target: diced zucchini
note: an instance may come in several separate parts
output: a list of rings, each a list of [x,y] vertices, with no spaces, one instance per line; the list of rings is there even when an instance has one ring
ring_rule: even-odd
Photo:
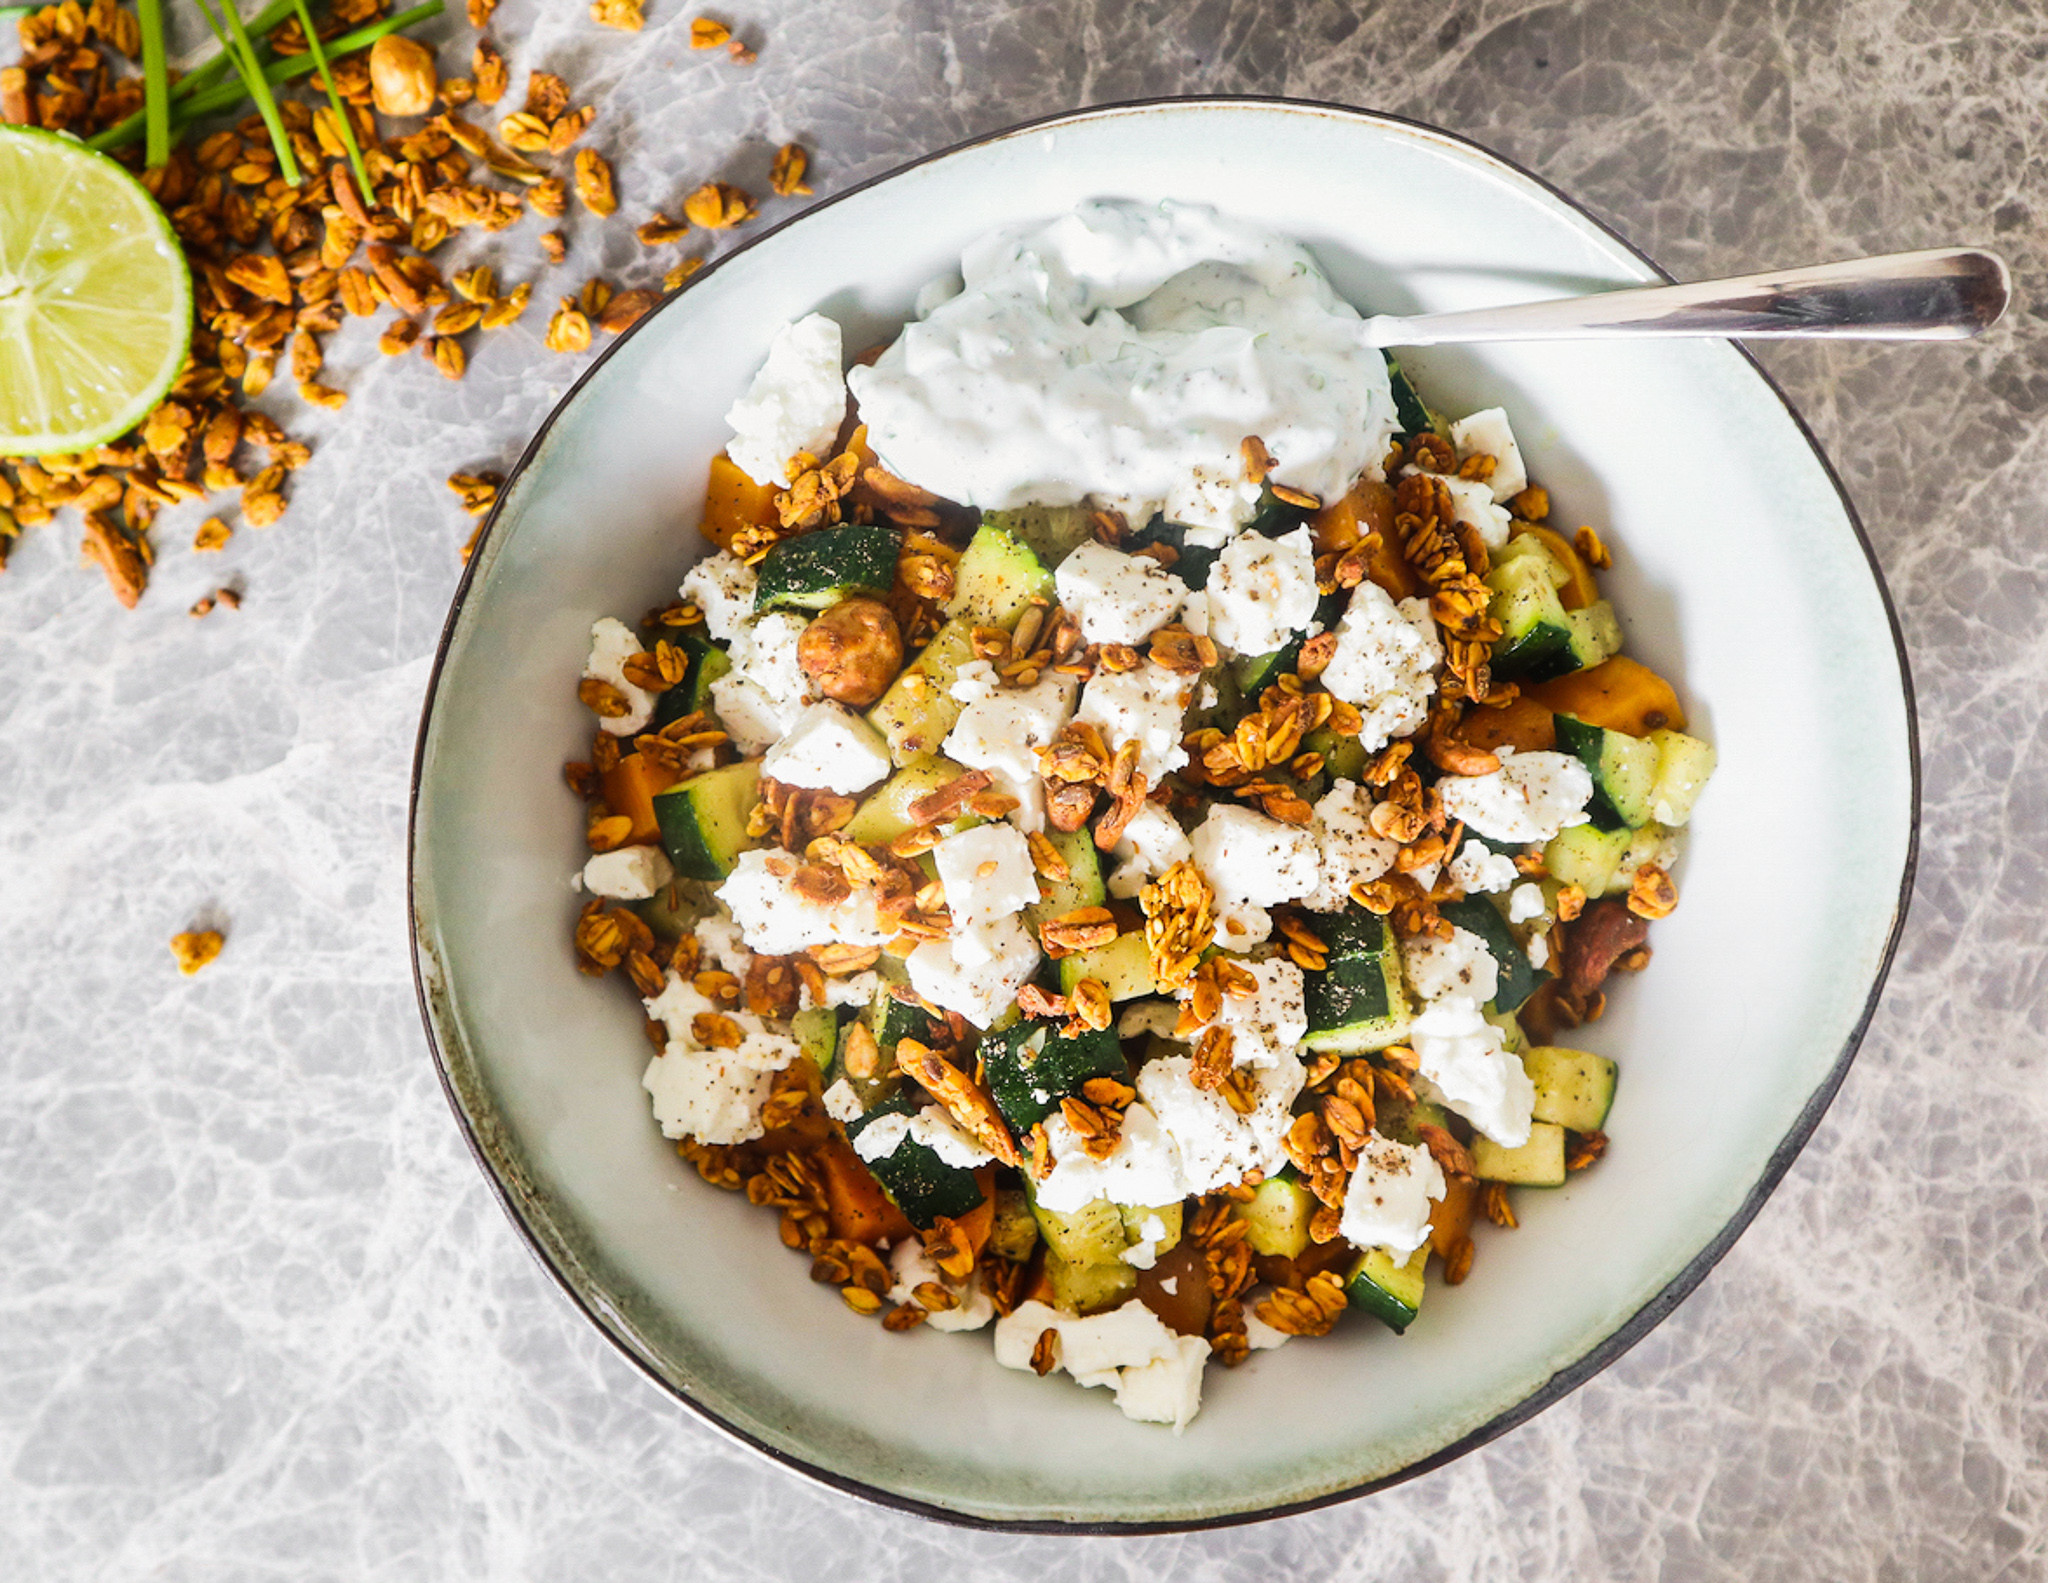
[[[965,620],[969,625],[1011,627],[1036,598],[1053,599],[1054,577],[1037,555],[1010,534],[984,522],[955,567],[955,591],[944,610],[949,619]]]
[[[1029,1258],[1039,1239],[1038,1225],[1026,1195],[1022,1190],[1003,1188],[995,1193],[992,1228],[988,1245],[999,1256],[1019,1262]]]
[[[792,1034],[803,1053],[822,1074],[831,1067],[837,1049],[839,1024],[836,1008],[816,1007],[796,1012],[791,1021]]]
[[[1403,1261],[1384,1248],[1366,1249],[1355,1265],[1345,1287],[1350,1304],[1378,1318],[1398,1334],[1403,1332],[1417,1315],[1425,1294],[1429,1247],[1426,1243]]]
[[[886,1157],[864,1162],[889,1198],[915,1227],[928,1230],[941,1215],[954,1219],[966,1214],[982,1203],[982,1189],[972,1170],[946,1163],[929,1147],[907,1137]],[[922,1107],[922,1091],[901,1093],[884,1101],[847,1125],[848,1138],[856,1140],[876,1119],[889,1114],[915,1115]]]
[[[1106,1198],[1094,1200],[1077,1210],[1064,1213],[1048,1209],[1033,1199],[1031,1208],[1049,1250],[1071,1264],[1082,1265],[1116,1262],[1129,1243],[1119,1208]],[[1031,1187],[1027,1176],[1027,1193]]]
[[[1423,402],[1396,356],[1390,352],[1383,352],[1388,371],[1399,429],[1397,437],[1405,440],[1425,432],[1434,432],[1448,438],[1448,426],[1439,416],[1432,414]]]
[[[1325,726],[1308,733],[1301,744],[1304,751],[1317,753],[1322,756],[1324,773],[1332,780],[1360,781],[1369,757],[1360,738],[1356,736],[1342,736]]]
[[[1522,1052],[1522,1064],[1535,1089],[1534,1118],[1576,1132],[1590,1132],[1602,1129],[1612,1104],[1618,1072],[1615,1062],[1591,1052],[1551,1046],[1534,1046]]]
[[[1148,1222],[1156,1219],[1160,1223],[1162,1233],[1156,1242],[1155,1253],[1164,1253],[1178,1246],[1183,1228],[1183,1203],[1176,1202],[1165,1206],[1119,1206],[1129,1244],[1134,1247],[1146,1240],[1145,1229]]]
[[[1495,1008],[1481,1010],[1484,1020],[1501,1031],[1503,1038],[1503,1047],[1509,1053],[1520,1053],[1526,1045],[1527,1037],[1514,1013],[1501,1011]]]
[[[1006,1121],[1021,1134],[1056,1110],[1063,1098],[1078,1095],[1084,1083],[1094,1077],[1128,1078],[1128,1065],[1113,1030],[1088,1031],[1071,1038],[1061,1035],[1051,1023],[1021,1021],[1005,1031],[985,1034],[978,1049],[988,1087]]]
[[[1262,1181],[1240,1213],[1248,1225],[1246,1240],[1254,1254],[1293,1258],[1304,1252],[1309,1244],[1309,1224],[1317,1204],[1290,1170]]]
[[[1003,531],[1034,554],[1042,566],[1056,569],[1070,552],[1093,537],[1092,513],[1084,506],[1053,506],[1031,505],[1003,511],[984,512],[982,525]]]
[[[1066,1312],[1082,1315],[1104,1312],[1119,1306],[1134,1294],[1137,1282],[1137,1270],[1117,1256],[1105,1262],[1085,1264],[1073,1263],[1049,1251],[1043,1269],[1051,1287],[1052,1305]]]
[[[1421,1127],[1432,1126],[1449,1130],[1449,1112],[1435,1101],[1418,1098],[1404,1101],[1395,1095],[1378,1101],[1375,1129],[1387,1137],[1411,1146],[1422,1143]]]
[[[1157,994],[1157,987],[1149,949],[1142,931],[1123,932],[1108,944],[1061,958],[1059,964],[1061,991],[1069,994],[1082,979],[1093,979],[1103,985],[1113,1003]]]
[[[885,596],[893,587],[901,540],[896,529],[878,525],[847,524],[821,528],[773,544],[759,565],[755,608],[760,614],[779,609],[822,611],[853,595]]]
[[[1243,530],[1271,538],[1281,537],[1308,522],[1311,511],[1279,497],[1269,484],[1264,484],[1252,517],[1245,522]]]
[[[889,843],[916,827],[909,811],[911,804],[946,785],[965,772],[962,767],[942,757],[930,756],[910,761],[864,799],[842,831],[848,839],[863,844]]]
[[[1519,1008],[1549,974],[1533,966],[1493,901],[1485,895],[1476,895],[1439,904],[1439,913],[1452,924],[1480,937],[1498,967],[1498,987],[1493,1004],[1501,1011],[1512,1012]]]
[[[943,626],[870,711],[867,718],[887,739],[894,762],[900,767],[937,752],[958,718],[964,705],[950,694],[961,666],[972,659],[972,623],[956,619]]]
[[[710,685],[732,669],[727,653],[708,639],[691,632],[661,633],[685,653],[687,666],[683,680],[660,695],[647,730],[656,732],[687,713],[711,708]]]
[[[1587,809],[1590,821],[1599,829],[1637,828],[1648,822],[1659,756],[1656,747],[1646,740],[1586,723],[1573,716],[1561,714],[1555,717],[1558,750],[1578,757],[1591,774],[1595,788]]]
[[[1669,872],[1676,862],[1681,846],[1681,838],[1667,827],[1653,822],[1631,832],[1629,844],[1623,851],[1609,886],[1610,893],[1628,891],[1637,872],[1645,864],[1653,864]]]
[[[1573,663],[1571,669],[1585,669],[1604,662],[1619,653],[1622,639],[1618,621],[1610,601],[1599,599],[1565,613],[1570,632],[1569,647]]]
[[[1699,795],[1716,767],[1717,755],[1713,747],[1699,739],[1674,730],[1662,729],[1651,732],[1646,740],[1657,750],[1656,774],[1650,797],[1650,817],[1666,826],[1685,826]]]
[[[1532,1120],[1530,1140],[1518,1148],[1506,1149],[1481,1134],[1475,1134],[1470,1147],[1477,1179],[1528,1186],[1553,1187],[1562,1185],[1566,1177],[1564,1128],[1552,1121]]]
[[[1044,922],[1082,907],[1103,905],[1107,896],[1101,856],[1093,841],[1092,832],[1085,827],[1073,832],[1062,832],[1048,826],[1043,834],[1068,867],[1067,877],[1060,880],[1041,879],[1041,899],[1023,909],[1023,916],[1035,934]]]
[[[1203,590],[1216,561],[1220,557],[1222,546],[1192,545],[1187,542],[1187,530],[1183,525],[1166,521],[1162,516],[1155,516],[1145,527],[1135,530],[1124,542],[1124,548],[1133,552],[1147,544],[1158,543],[1170,547],[1176,555],[1170,570],[1192,590]]]
[[[706,913],[700,883],[675,878],[651,897],[631,904],[632,908],[660,940],[676,941],[692,933],[697,922]]]
[[[1626,829],[1601,830],[1590,822],[1565,829],[1544,847],[1543,857],[1547,873],[1561,885],[1578,885],[1589,899],[1606,894],[1617,873],[1619,862],[1630,844],[1632,833]]]
[[[747,761],[706,771],[654,796],[652,800],[664,847],[678,875],[705,881],[720,881],[731,873],[740,853],[756,843],[746,833],[747,818],[758,798],[759,761]]]
[[[1406,1035],[1412,1015],[1392,929],[1384,920],[1362,913],[1315,915],[1310,925],[1330,948],[1325,970],[1305,974],[1305,1002],[1308,1030],[1302,1042],[1309,1049],[1356,1055],[1398,1043]]]
[[[1502,626],[1503,635],[1492,651],[1491,671],[1502,680],[1545,681],[1611,658],[1620,646],[1620,633],[1610,604],[1603,600],[1566,612],[1557,593],[1570,576],[1532,533],[1510,540],[1485,579],[1492,592],[1488,614]]]

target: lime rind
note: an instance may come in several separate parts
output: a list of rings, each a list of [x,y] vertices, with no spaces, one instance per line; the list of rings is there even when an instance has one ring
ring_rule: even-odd
[[[0,455],[68,454],[113,440],[138,425],[161,401],[187,362],[192,328],[192,285],[181,246],[165,214],[138,180],[117,162],[65,136],[36,129],[0,125]]]

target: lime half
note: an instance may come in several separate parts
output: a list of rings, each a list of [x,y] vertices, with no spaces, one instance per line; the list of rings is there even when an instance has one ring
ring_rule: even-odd
[[[162,210],[142,185],[115,161],[54,133],[0,126],[0,454],[66,454],[111,440],[139,423],[158,404],[184,364],[191,336],[192,290],[181,248]]]

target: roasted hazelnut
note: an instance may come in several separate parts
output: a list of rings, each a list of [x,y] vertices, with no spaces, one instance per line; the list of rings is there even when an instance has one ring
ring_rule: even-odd
[[[380,113],[395,116],[421,116],[431,109],[438,91],[438,79],[433,52],[415,40],[393,33],[378,40],[371,49],[369,62],[374,105]]]
[[[824,695],[852,707],[866,707],[878,700],[902,667],[904,649],[897,621],[885,605],[870,598],[849,598],[821,614],[808,626],[798,643],[798,660],[805,673]]]

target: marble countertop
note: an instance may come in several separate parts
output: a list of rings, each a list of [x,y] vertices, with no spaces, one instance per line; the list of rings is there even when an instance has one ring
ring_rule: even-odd
[[[1468,133],[1572,192],[1681,277],[1951,242],[1996,244],[2016,265],[2021,297],[2004,326],[1970,347],[1766,349],[1860,505],[1901,611],[1919,694],[1927,795],[1920,878],[1902,950],[1863,1052],[1809,1148],[1743,1240],[1670,1321],[1589,1386],[1475,1455],[1395,1490],[1323,1513],[1206,1535],[1125,1540],[1014,1539],[936,1527],[815,1488],[724,1442],[632,1371],[546,1280],[486,1191],[433,1080],[405,955],[404,816],[416,713],[468,525],[441,483],[450,470],[505,466],[585,362],[542,349],[543,311],[483,344],[459,387],[414,358],[380,360],[362,323],[333,338],[329,377],[352,394],[339,414],[278,405],[316,448],[282,523],[200,559],[170,518],[152,590],[130,614],[75,559],[75,525],[31,531],[0,582],[0,1186],[0,1522],[12,1575],[42,1579],[575,1579],[1305,1577],[2022,1579],[2048,1576],[2048,737],[2048,332],[2028,288],[2043,259],[2048,12],[2037,0],[1474,3],[1406,11],[1366,1],[768,0],[727,14],[761,55],[751,68],[687,49],[688,12],[660,0],[637,37],[592,27],[579,0],[507,0],[494,27],[514,70],[546,64],[597,104],[628,220],[715,176],[762,189],[774,145],[802,140],[824,193],[971,134],[1070,106],[1185,91],[1293,94],[1392,110]],[[599,271],[626,285],[660,273],[623,225],[582,221],[539,302]],[[230,942],[202,977],[178,978],[167,937],[217,917]],[[508,280],[540,272],[532,221],[497,241]],[[185,607],[223,579],[243,585],[244,607],[193,622]],[[444,18],[449,64],[467,58],[468,28]]]

